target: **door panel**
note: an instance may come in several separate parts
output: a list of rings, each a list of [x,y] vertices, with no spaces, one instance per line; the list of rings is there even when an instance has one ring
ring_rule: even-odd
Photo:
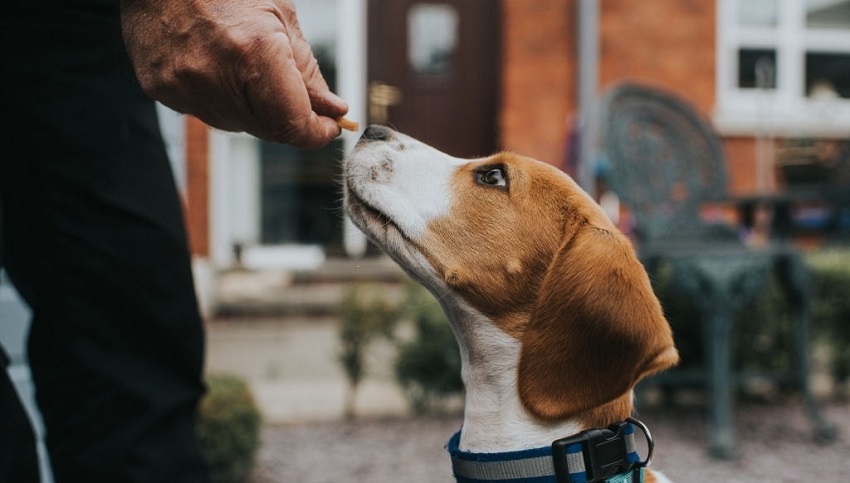
[[[499,81],[499,0],[454,0],[440,1],[388,0],[369,0],[369,51],[368,72],[370,87],[369,122],[389,125],[455,156],[472,157],[492,154],[497,148],[496,124]]]

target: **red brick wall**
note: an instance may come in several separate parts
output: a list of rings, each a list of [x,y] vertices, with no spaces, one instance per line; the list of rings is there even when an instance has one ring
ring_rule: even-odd
[[[658,0],[644,1],[622,0],[606,0],[600,3],[600,57],[599,76],[601,89],[619,80],[628,79],[649,83],[675,92],[691,102],[704,113],[710,113],[715,99],[715,2],[704,0]]]
[[[754,138],[748,137],[732,137],[723,139],[726,152],[727,171],[729,178],[727,187],[730,194],[743,194],[750,193],[756,190],[756,148]]]
[[[577,0],[503,0],[503,70],[502,107],[500,122],[503,147],[558,165],[562,160],[567,130],[577,107],[576,79],[577,75]],[[616,81],[630,79],[669,89],[689,101],[709,120],[715,103],[716,35],[716,2],[709,0],[600,0],[599,93]],[[740,193],[754,189],[754,139],[745,137],[725,139],[730,191]]]
[[[703,0],[655,0],[649,1],[603,0],[600,14],[600,83],[602,88],[622,79],[630,79],[655,85],[673,91],[692,103],[709,120],[715,103],[716,49],[716,2]],[[752,137],[736,137],[723,139],[726,155],[728,179],[728,188],[731,193],[745,193],[755,189],[755,143]]]
[[[187,167],[186,208],[187,212],[186,221],[192,255],[209,256],[209,135],[208,126],[196,118],[186,115],[186,159]]]
[[[568,115],[575,109],[576,89],[574,60],[575,56],[575,0],[503,0],[502,107],[500,121],[502,148],[526,155],[557,165],[561,163],[562,153],[566,136]]]

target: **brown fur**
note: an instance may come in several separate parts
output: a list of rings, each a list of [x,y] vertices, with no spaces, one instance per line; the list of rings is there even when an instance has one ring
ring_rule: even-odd
[[[678,360],[670,329],[643,268],[628,239],[616,229],[598,207],[569,177],[548,165],[505,152],[488,158],[471,161],[456,173],[452,187],[456,197],[450,216],[431,223],[424,253],[448,285],[460,293],[468,303],[492,319],[504,331],[523,342],[518,371],[518,389],[524,405],[534,416],[551,421],[579,417],[587,427],[601,427],[629,416],[632,408],[630,392],[641,378],[674,365]],[[475,171],[480,167],[503,165],[508,173],[510,189],[496,189],[475,182]]]

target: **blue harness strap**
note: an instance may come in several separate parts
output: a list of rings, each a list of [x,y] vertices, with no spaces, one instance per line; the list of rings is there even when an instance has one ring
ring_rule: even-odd
[[[481,483],[495,481],[506,483],[520,482],[537,483],[556,483],[550,447],[545,447],[519,451],[499,453],[476,453],[459,450],[460,430],[449,440],[446,447],[451,457],[453,472],[458,483]]]
[[[460,430],[451,437],[446,446],[452,461],[453,473],[458,483],[483,483],[487,482],[516,483],[524,482],[531,483],[588,483],[588,476],[585,461],[586,445],[578,442],[564,446],[566,460],[569,471],[568,480],[558,480],[553,460],[553,447],[549,446],[525,450],[499,453],[476,453],[459,450]],[[626,457],[630,468],[624,472],[599,480],[608,483],[642,483],[644,479],[645,469],[636,450],[634,425],[630,423],[624,426],[622,437],[627,453]]]

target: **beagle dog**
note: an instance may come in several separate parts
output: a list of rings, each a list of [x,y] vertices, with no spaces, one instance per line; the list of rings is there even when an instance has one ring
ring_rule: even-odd
[[[644,377],[675,365],[679,360],[668,322],[629,240],[609,220],[598,205],[568,175],[548,164],[507,152],[479,159],[457,159],[385,126],[369,126],[344,162],[344,208],[353,223],[438,299],[451,324],[460,349],[465,393],[462,429],[448,444],[457,481],[483,481],[515,478],[532,481],[667,481],[660,473],[650,471],[634,452],[634,421],[651,443],[647,428],[632,418],[634,385]],[[524,464],[526,453],[538,463]]]

